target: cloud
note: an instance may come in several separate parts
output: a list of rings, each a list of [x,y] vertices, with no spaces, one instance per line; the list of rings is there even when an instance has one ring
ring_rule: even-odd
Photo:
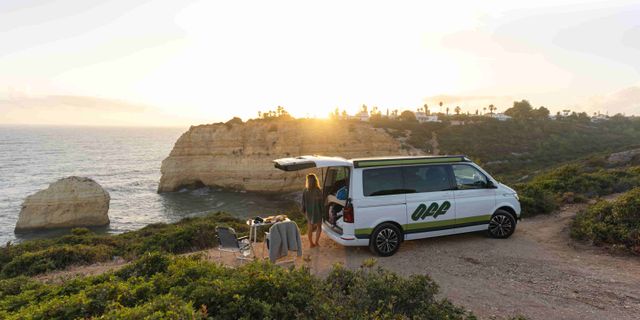
[[[13,94],[8,98],[0,100],[0,123],[11,124],[74,125],[105,126],[179,126],[202,122],[202,119],[196,119],[174,114],[167,114],[154,107],[113,99],[84,96],[58,95],[40,96],[27,96],[23,94]]]
[[[593,109],[602,113],[622,113],[626,115],[640,115],[640,86],[631,86],[618,91],[606,96],[594,97],[590,100]]]
[[[139,104],[135,104],[119,100],[84,96],[60,95],[51,95],[47,96],[15,96],[4,99],[0,99],[0,109],[7,108],[47,108],[51,109],[62,108],[72,108],[81,110],[107,111],[130,112],[143,112],[149,108]]]

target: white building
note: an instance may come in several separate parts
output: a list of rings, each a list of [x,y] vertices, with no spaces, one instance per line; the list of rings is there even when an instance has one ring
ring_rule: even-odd
[[[349,119],[353,119],[361,121],[367,122],[370,120],[370,116],[368,112],[366,111],[361,111],[352,116],[348,116]]]
[[[428,115],[424,112],[415,112],[415,116],[418,121],[418,122],[422,123],[431,122],[441,122],[441,120],[439,120],[437,115]]]
[[[506,121],[511,119],[513,117],[504,114],[504,113],[491,113],[486,115],[488,115],[488,116],[496,119],[500,121]]]
[[[600,122],[609,120],[609,117],[607,115],[603,114],[598,114],[591,117],[591,122]]]

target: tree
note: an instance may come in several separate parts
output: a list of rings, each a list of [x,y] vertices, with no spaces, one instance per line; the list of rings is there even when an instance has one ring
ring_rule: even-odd
[[[447,107],[446,109],[446,113],[448,116],[449,112],[449,107]]]
[[[486,107],[483,107],[483,114],[487,113],[486,112]]]
[[[430,111],[428,106],[429,105],[425,104],[423,106],[424,112],[427,114],[425,115],[430,115]]]
[[[532,118],[532,108],[530,104],[527,100],[523,100],[519,102],[514,100],[513,107],[505,110],[504,114],[512,117],[515,119],[527,119]]]
[[[458,115],[459,115],[461,111],[461,110],[460,106],[456,106],[454,110],[457,116]]]
[[[492,104],[490,104],[488,108],[489,108],[490,113],[493,114],[493,110],[494,112],[497,108]]]
[[[401,113],[399,117],[401,119],[399,120],[410,122],[417,122],[417,120],[414,112],[407,110]]]
[[[539,119],[541,120],[548,119],[550,114],[550,111],[546,108],[543,106],[533,110],[532,111],[531,113],[533,118]]]

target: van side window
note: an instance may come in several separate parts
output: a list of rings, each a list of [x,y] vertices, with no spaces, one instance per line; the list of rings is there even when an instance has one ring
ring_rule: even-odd
[[[403,168],[403,172],[405,184],[405,188],[408,193],[413,193],[430,192],[451,190],[454,188],[449,178],[449,170],[447,165],[429,165],[427,166],[415,166]]]
[[[457,188],[462,190],[467,189],[477,189],[486,188],[487,184],[487,179],[485,175],[475,168],[469,165],[452,165],[454,174],[456,180]]]
[[[376,196],[398,194],[405,193],[403,182],[402,168],[397,167],[392,168],[368,169],[363,171],[363,191],[365,196]]]

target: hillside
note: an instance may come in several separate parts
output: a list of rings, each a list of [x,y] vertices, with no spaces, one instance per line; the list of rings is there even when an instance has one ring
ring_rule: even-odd
[[[564,162],[595,154],[606,154],[632,147],[640,142],[640,118],[613,117],[607,121],[595,123],[578,119],[550,120],[531,119],[500,121],[485,117],[453,116],[460,121],[465,121],[465,125],[451,125],[449,121],[442,123],[422,123],[380,119],[372,123],[375,127],[385,129],[397,138],[405,138],[407,142],[414,147],[429,153],[433,150],[433,137],[437,137],[437,146],[441,154],[465,154],[469,156],[493,174],[507,182],[513,182],[525,177],[534,175],[537,170],[553,167]]]

